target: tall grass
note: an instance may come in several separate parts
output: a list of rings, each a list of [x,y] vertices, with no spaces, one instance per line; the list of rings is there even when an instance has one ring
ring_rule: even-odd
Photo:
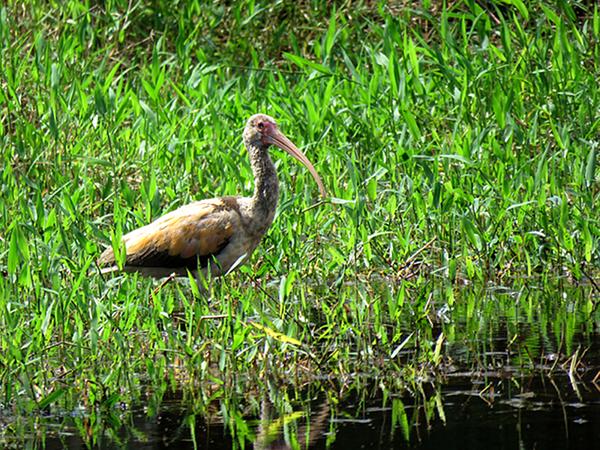
[[[140,400],[143,385],[160,391],[205,381],[230,386],[247,373],[304,379],[317,373],[342,378],[369,366],[374,372],[401,374],[407,381],[438,366],[447,355],[445,342],[476,325],[494,301],[461,295],[453,287],[464,283],[510,285],[522,277],[552,286],[571,280],[590,284],[580,303],[586,317],[578,326],[599,321],[595,297],[600,256],[598,146],[600,131],[599,47],[600,13],[597,6],[574,2],[487,2],[485,9],[476,2],[423,2],[418,6],[380,2],[342,4],[239,1],[223,6],[218,2],[110,1],[99,4],[77,0],[61,3],[10,1],[0,8],[0,140],[2,164],[0,210],[0,403],[20,413],[80,405],[91,409]],[[94,262],[103,247],[119,240],[124,233],[194,199],[223,195],[249,195],[253,178],[239,134],[248,115],[261,111],[277,117],[283,130],[306,151],[323,178],[332,198],[320,203],[310,174],[275,150],[282,189],[277,219],[249,265],[214,285],[210,301],[195,297],[186,283],[171,283],[158,290],[156,282],[130,275],[107,280],[97,272]],[[440,307],[454,325],[432,327]],[[535,315],[549,307],[533,296],[528,306]],[[396,365],[389,359],[409,349],[411,357]],[[543,317],[562,330],[562,314]]]

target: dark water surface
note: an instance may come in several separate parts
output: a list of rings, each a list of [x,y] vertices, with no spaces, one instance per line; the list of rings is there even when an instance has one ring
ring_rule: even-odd
[[[493,395],[479,395],[480,384],[466,376],[456,376],[448,379],[441,389],[440,395],[445,421],[440,416],[440,409],[430,409],[424,404],[410,397],[388,399],[385,407],[381,397],[369,399],[365,402],[354,398],[331,408],[326,401],[313,401],[307,415],[304,406],[297,410],[299,418],[294,419],[294,413],[279,414],[275,411],[267,411],[266,416],[270,418],[261,423],[258,417],[245,418],[254,431],[254,442],[246,442],[246,448],[265,449],[305,448],[318,449],[404,449],[588,449],[596,448],[600,440],[600,393],[598,384],[578,382],[579,396],[572,388],[566,375],[550,378],[542,376],[513,379],[488,378],[495,391]],[[120,432],[121,444],[104,438],[98,443],[101,448],[162,449],[170,448],[191,449],[228,449],[237,446],[229,431],[218,421],[210,424],[203,418],[189,416],[176,399],[165,401],[162,412],[156,418],[148,418],[142,410],[134,414],[133,422]],[[64,432],[61,437],[47,438],[46,443],[48,449],[69,448],[87,448],[77,432],[69,438]],[[409,428],[403,430],[398,418],[394,416],[394,409],[401,401]],[[297,448],[286,444],[286,429],[296,431]],[[305,420],[308,414],[311,421],[308,427]],[[193,423],[194,436],[189,423]]]
[[[267,449],[307,448],[318,449],[587,449],[600,448],[600,319],[595,296],[592,306],[571,312],[568,300],[559,306],[551,300],[534,315],[526,308],[515,312],[508,296],[508,307],[493,299],[500,307],[475,320],[461,320],[471,313],[455,305],[453,322],[446,322],[445,335],[475,326],[473,331],[447,341],[442,367],[432,378],[405,382],[406,389],[390,388],[390,380],[358,375],[333,395],[329,392],[327,380],[317,380],[294,389],[269,382],[254,394],[245,392],[238,399],[223,397],[201,402],[201,410],[182,392],[166,393],[154,407],[145,405],[117,408],[112,416],[99,418],[83,411],[66,413],[61,417],[44,417],[28,428],[18,442],[0,441],[0,446],[56,449],[115,448],[138,449],[219,449],[242,448]]]

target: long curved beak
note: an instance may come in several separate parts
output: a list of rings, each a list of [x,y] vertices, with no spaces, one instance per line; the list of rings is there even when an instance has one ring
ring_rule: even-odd
[[[275,128],[266,138],[267,142],[282,149],[299,161],[307,168],[317,183],[321,196],[326,198],[327,194],[323,182],[312,164],[304,154],[297,148],[295,144],[288,139],[285,135]]]

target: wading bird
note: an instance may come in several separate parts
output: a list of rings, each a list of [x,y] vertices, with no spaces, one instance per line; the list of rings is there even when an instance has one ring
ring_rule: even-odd
[[[255,184],[253,197],[225,197],[203,200],[186,205],[159,218],[155,221],[123,236],[126,256],[123,270],[127,272],[137,272],[154,277],[185,276],[189,271],[195,275],[200,286],[200,273],[205,277],[209,271],[211,276],[221,276],[236,267],[250,256],[273,221],[278,199],[278,180],[275,167],[269,156],[268,147],[274,145],[283,149],[307,167],[315,180],[322,196],[326,195],[324,185],[310,161],[289,139],[280,132],[274,119],[264,114],[256,114],[248,120],[243,133],[243,140],[248,152]],[[99,257],[98,264],[105,267],[102,272],[118,271],[113,248],[109,247]]]

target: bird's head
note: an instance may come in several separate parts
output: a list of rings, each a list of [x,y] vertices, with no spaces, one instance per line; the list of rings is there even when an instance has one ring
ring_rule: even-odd
[[[270,139],[278,130],[277,124],[273,118],[264,114],[256,114],[248,119],[243,135],[245,143],[257,147],[266,149],[270,145],[275,143]]]
[[[262,114],[256,114],[249,118],[243,133],[244,142],[247,147],[265,151],[270,145],[274,145],[282,149],[306,166],[318,185],[321,194],[324,198],[326,194],[324,186],[320,178],[313,165],[303,153],[280,131],[274,119],[268,115]]]

